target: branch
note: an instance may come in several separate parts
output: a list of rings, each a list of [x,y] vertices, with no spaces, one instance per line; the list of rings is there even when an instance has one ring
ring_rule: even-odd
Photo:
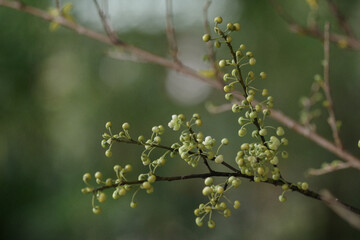
[[[328,206],[330,208],[338,215],[346,221],[355,228],[359,230],[360,230],[360,216],[355,214],[346,206],[342,203],[336,198],[332,196],[330,192],[326,190],[322,190],[324,191],[321,191],[321,200],[325,202]]]
[[[108,45],[117,46],[146,62],[150,62],[168,68],[170,68],[181,73],[207,83],[213,87],[218,89],[222,89],[222,84],[207,78],[199,74],[194,70],[184,65],[180,65],[174,62],[136,47],[122,41],[122,42],[114,44],[107,36],[84,27],[76,23],[69,21],[62,17],[54,17],[44,11],[37,8],[25,5],[20,2],[16,1],[0,0],[0,6],[2,6],[26,13],[40,18],[46,21],[54,21],[65,27],[74,31],[79,34],[106,44]],[[289,117],[285,115],[280,111],[272,109],[272,114],[270,116],[290,129],[302,135],[343,159],[351,163],[352,167],[360,169],[360,160],[354,156],[339,148],[324,138],[315,133],[310,131]],[[360,49],[360,43],[358,43],[358,49]],[[330,42],[331,40],[331,35],[330,36]]]
[[[269,0],[274,7],[277,12],[289,26],[289,30],[296,33],[303,35],[305,35],[319,39],[323,41],[324,39],[324,33],[319,30],[320,29],[314,28],[310,28],[304,27],[295,22],[283,9],[277,2],[276,0]],[[339,43],[343,43],[345,40],[346,46],[346,47],[351,49],[354,50],[360,50],[360,41],[356,38],[349,36],[348,36],[332,33],[329,34],[329,39],[331,42],[339,44]]]
[[[181,61],[179,60],[177,55],[178,51],[177,43],[175,35],[175,30],[173,26],[172,6],[172,0],[166,0],[166,33],[170,48],[170,52],[175,62],[181,65]]]
[[[329,32],[330,26],[328,22],[325,24],[324,33],[324,83],[322,87],[323,87],[328,104],[327,108],[329,113],[329,118],[328,122],[331,128],[334,140],[337,147],[342,149],[343,147],[339,134],[336,122],[336,119],[334,109],[334,105],[332,99],[330,90],[329,75],[329,63],[330,51],[329,36]]]
[[[323,167],[319,169],[309,169],[307,173],[308,175],[317,176],[333,172],[338,170],[345,169],[350,167],[350,164],[346,162],[338,162],[340,163],[333,164],[329,164],[324,167]]]
[[[156,182],[165,181],[175,181],[191,179],[204,179],[208,177],[228,177],[233,176],[238,177],[245,178],[251,181],[253,180],[253,177],[243,174],[240,172],[233,173],[213,171],[209,173],[194,174],[181,176],[164,177],[160,176],[156,176]],[[299,188],[295,185],[293,183],[281,180],[276,180],[268,179],[265,183],[271,184],[275,186],[281,186],[284,184],[288,184],[290,189],[295,192],[297,192],[305,196],[322,201],[328,204],[328,200],[322,199],[321,195],[313,191],[309,190],[303,190]],[[143,183],[145,180],[141,181],[125,181],[118,184],[114,184],[109,186],[104,186],[94,189],[93,192],[96,193],[96,192],[111,188],[115,188],[122,185],[135,185]],[[345,203],[344,203],[337,199],[336,201],[342,205],[344,209],[356,216],[360,214],[360,210]]]
[[[330,8],[333,13],[333,14],[336,18],[340,26],[343,30],[347,36],[354,38],[355,38],[355,36],[352,30],[345,17],[340,11],[337,5],[331,0],[327,0],[327,2]]]

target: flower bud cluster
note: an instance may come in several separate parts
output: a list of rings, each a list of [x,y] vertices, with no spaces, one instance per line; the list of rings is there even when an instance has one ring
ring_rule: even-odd
[[[238,209],[240,206],[240,202],[237,200],[233,202],[228,199],[224,194],[232,188],[237,188],[241,183],[241,179],[231,176],[227,180],[226,182],[218,184],[214,184],[214,179],[211,177],[206,178],[204,182],[205,186],[202,191],[203,195],[208,197],[209,201],[206,203],[201,203],[198,208],[194,209],[194,213],[196,217],[195,222],[198,226],[203,226],[204,220],[207,215],[208,217],[207,224],[209,228],[215,228],[215,223],[212,217],[214,211],[217,212],[227,218],[227,217],[231,216],[232,212],[228,205],[232,205],[234,209]],[[225,202],[227,200],[228,204]]]

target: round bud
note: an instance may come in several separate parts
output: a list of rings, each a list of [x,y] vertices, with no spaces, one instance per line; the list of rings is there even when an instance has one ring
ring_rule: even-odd
[[[208,34],[204,34],[202,38],[202,39],[204,42],[208,42],[211,38],[212,37]]]
[[[261,79],[264,79],[262,80],[266,79],[267,76],[265,72],[261,72],[260,75]]]
[[[240,208],[240,203],[237,199],[235,202],[234,200],[234,206],[233,204],[234,209],[236,209]]]
[[[259,135],[264,136],[268,135],[267,134],[267,130],[266,129],[262,129],[259,131]]]
[[[222,144],[225,145],[229,144],[229,140],[227,138],[223,138],[221,141]]]
[[[225,94],[225,99],[229,101],[231,101],[233,98],[233,94],[232,93],[229,93]]]
[[[226,39],[227,44],[228,43],[232,42],[232,37],[231,36],[227,36]]]
[[[106,201],[106,197],[105,193],[101,192],[98,196],[99,197],[97,197],[99,202],[102,203]]]
[[[243,44],[241,44],[239,48],[240,48],[240,50],[244,51],[246,48],[247,47]]]
[[[208,223],[208,227],[211,229],[215,228],[216,224],[215,223],[213,220],[209,220]]]
[[[105,182],[105,185],[108,186],[112,186],[113,183],[111,178],[107,178]]]
[[[219,63],[219,67],[221,67],[221,68],[226,66],[226,61],[224,60],[220,60]]]
[[[152,187],[150,183],[147,181],[146,181],[142,183],[142,187],[145,189],[150,189]]]
[[[287,184],[283,184],[282,186],[282,190],[286,191],[287,190],[289,189],[289,185]]]
[[[248,102],[252,102],[254,100],[254,96],[252,95],[248,95],[246,99]]]
[[[217,23],[222,23],[223,20],[222,17],[218,16],[214,18],[214,22]]]
[[[154,175],[150,175],[147,180],[149,183],[152,183],[156,181],[156,176]]]
[[[115,165],[114,167],[114,171],[117,172],[121,171],[122,169],[123,168],[119,165]]]
[[[234,23],[236,24],[233,24],[235,31],[239,31],[241,29],[241,25],[238,23]]]
[[[223,80],[226,81],[231,80],[229,78],[230,76],[227,72],[225,75],[224,73]]]
[[[201,125],[202,127],[202,120],[201,119],[197,119],[195,122],[196,125],[200,127]]]
[[[91,180],[91,174],[89,173],[85,173],[83,176],[83,180],[86,184],[87,183]]]
[[[204,182],[206,186],[207,185],[208,186],[212,184],[213,182],[213,178],[211,177],[207,177]]]
[[[120,198],[120,195],[119,195],[117,190],[115,190],[112,195],[112,198],[116,200]]]
[[[283,128],[282,127],[278,127],[276,131],[276,134],[279,136],[283,136],[285,133]]]
[[[95,178],[98,179],[102,179],[103,176],[101,172],[100,173],[99,171],[95,173]]]
[[[101,213],[101,209],[100,206],[95,206],[95,208],[94,206],[92,210],[94,214],[100,214]]]
[[[130,129],[130,124],[126,122],[122,125],[122,128],[126,131]]]
[[[358,146],[360,149],[360,139],[358,142]]]
[[[243,143],[240,148],[242,149],[240,150],[248,150],[249,148],[249,144],[247,143]]]
[[[273,165],[277,165],[279,162],[279,160],[277,156],[274,156],[274,158],[270,160],[270,163]]]
[[[227,93],[232,91],[232,89],[229,85],[225,85],[223,89],[225,90],[223,91]]]
[[[141,135],[138,137],[138,141],[140,142],[144,142],[145,141],[145,137]]]
[[[268,89],[263,89],[262,94],[262,96],[268,96]]]
[[[252,58],[249,59],[249,64],[251,65],[255,65],[256,63],[256,59],[252,57]]]
[[[257,171],[259,175],[263,175],[265,172],[264,168],[263,167],[259,167],[257,170]]]
[[[238,135],[241,137],[245,136],[247,132],[246,128],[242,128],[238,131]]]
[[[309,187],[308,183],[304,182],[301,184],[301,189],[304,190],[308,190]]]
[[[110,149],[109,149],[105,151],[105,156],[109,158],[112,156],[112,153]]]
[[[221,45],[220,41],[216,40],[214,43],[214,45],[216,48],[220,48],[221,46]]]
[[[224,160],[224,159],[223,155],[219,155],[215,158],[215,162],[219,164],[221,164]]]
[[[131,209],[132,208],[136,208],[137,206],[137,202],[133,202],[133,200],[130,204]]]
[[[102,140],[101,143],[102,148],[107,148],[109,145],[107,141],[106,140]]]
[[[111,122],[107,122],[105,126],[106,130],[107,129],[112,127],[112,123]]]
[[[288,158],[288,152],[286,151],[282,151],[281,155],[283,159],[284,157],[284,159]]]
[[[203,226],[202,218],[201,217],[197,217],[195,220],[197,226],[201,227],[202,226]]]
[[[281,195],[279,197],[279,201],[282,202],[286,202],[286,200],[287,200],[285,196]]]
[[[132,170],[132,166],[129,164],[127,164],[124,169],[124,172],[130,172]]]
[[[218,186],[216,187],[216,191],[219,195],[220,194],[224,193],[224,188],[222,186]]]
[[[227,29],[232,31],[234,29],[234,25],[231,23],[227,23]]]
[[[213,192],[211,187],[207,186],[203,188],[205,189],[202,190],[202,194],[205,196],[211,194]]]

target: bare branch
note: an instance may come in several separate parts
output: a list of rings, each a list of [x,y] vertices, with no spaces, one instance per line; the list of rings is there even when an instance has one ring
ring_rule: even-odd
[[[269,0],[272,4],[278,13],[285,21],[288,25],[290,31],[303,35],[305,35],[319,39],[323,41],[324,39],[324,33],[318,29],[316,28],[310,28],[304,27],[295,22],[283,9],[277,2],[276,0]],[[348,36],[333,33],[329,33],[329,40],[334,43],[338,44],[346,42],[345,43],[346,47],[353,50],[360,50],[360,41],[356,38]]]
[[[322,201],[324,201],[328,206],[330,208],[338,215],[346,221],[352,226],[360,230],[360,216],[351,211],[336,198],[332,196],[332,195],[328,190],[324,190],[320,192]]]
[[[105,13],[100,6],[97,1],[98,0],[94,0],[94,4],[95,4],[97,10],[100,17],[105,31],[112,43],[117,44],[115,45],[121,44],[123,43],[118,37],[116,33],[112,28],[107,17]]]
[[[347,36],[354,38],[355,38],[355,36],[352,30],[345,17],[340,11],[338,7],[333,1],[334,0],[327,0],[327,2],[330,8],[333,13],[333,14],[336,18],[338,23],[343,30]]]
[[[181,61],[179,60],[177,55],[178,51],[177,43],[175,35],[175,29],[173,25],[172,5],[172,0],[166,0],[166,33],[168,41],[170,48],[170,52],[172,56],[174,61],[179,64],[181,64]]]
[[[330,52],[329,35],[330,25],[328,22],[325,24],[324,35],[324,83],[322,86],[324,90],[328,105],[329,118],[328,122],[331,128],[333,136],[335,143],[338,147],[342,149],[343,147],[339,134],[336,122],[336,119],[334,110],[334,106],[331,95],[329,77],[329,62]]]
[[[336,164],[329,164],[324,167],[323,167],[319,169],[308,169],[310,170],[306,173],[309,175],[316,176],[322,175],[333,172],[339,170],[344,169],[346,169],[352,166],[349,163],[345,162],[340,162]]]

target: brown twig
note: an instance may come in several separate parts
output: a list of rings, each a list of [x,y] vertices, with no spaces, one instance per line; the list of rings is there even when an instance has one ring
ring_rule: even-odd
[[[208,43],[207,41],[208,53],[208,58],[209,60],[216,77],[217,81],[221,83],[223,86],[222,75],[218,67],[218,65],[216,61],[216,55],[214,49],[213,44],[210,40]],[[207,0],[203,8],[203,17],[205,33],[210,35],[210,27],[208,19],[208,10],[211,4],[211,0]]]
[[[309,169],[307,173],[308,175],[317,176],[322,175],[333,172],[339,170],[343,169],[347,169],[347,168],[351,167],[349,163],[347,162],[339,162],[339,163],[332,165],[334,164],[329,164],[324,167],[323,167],[319,169]]]
[[[123,43],[118,37],[116,33],[111,26],[109,22],[108,18],[103,10],[98,3],[97,0],[93,0],[99,15],[105,31],[112,43],[116,45],[122,45]]]
[[[40,18],[44,20],[52,22],[53,21],[57,22],[61,25],[74,31],[79,34],[106,44],[109,45],[121,47],[125,51],[129,52],[143,61],[157,64],[164,67],[169,68],[207,83],[213,87],[218,89],[222,89],[222,84],[207,78],[199,74],[194,70],[184,65],[180,65],[174,62],[160,56],[151,53],[124,42],[113,43],[109,38],[109,37],[100,33],[93,31],[78,24],[70,21],[62,17],[54,17],[47,13],[47,12],[31,6],[25,5],[17,1],[0,0],[0,6],[2,6],[27,13]],[[272,114],[270,116],[287,127],[312,141],[350,163],[352,167],[360,169],[360,160],[354,156],[339,148],[324,138],[315,133],[310,131],[306,128],[278,110],[272,109]],[[360,48],[360,42],[359,44],[359,50]]]
[[[172,57],[175,62],[181,65],[181,61],[179,59],[177,55],[178,54],[178,50],[177,43],[175,35],[175,29],[173,23],[172,4],[172,0],[166,0],[166,33],[170,49],[170,53]]]
[[[329,37],[330,25],[328,22],[325,24],[324,33],[324,84],[322,85],[327,101],[328,105],[327,108],[329,113],[329,117],[328,122],[331,128],[333,136],[335,143],[338,147],[342,149],[343,145],[339,136],[339,132],[337,127],[335,114],[334,109],[334,105],[332,100],[330,87],[329,76],[329,66],[330,50]]]
[[[317,28],[309,28],[302,26],[295,22],[291,16],[289,16],[277,2],[276,0],[268,0],[271,2],[275,9],[278,13],[285,21],[288,25],[290,31],[303,35],[304,35],[316,38],[321,40],[322,42],[324,39],[324,33]],[[334,43],[338,44],[343,42],[345,41],[346,43],[346,47],[353,50],[360,50],[360,42],[357,38],[338,34],[334,33],[330,33],[329,36],[329,40]]]
[[[324,190],[320,192],[321,196],[321,200],[325,202],[328,206],[331,209],[338,215],[346,221],[352,226],[360,230],[360,216],[354,213],[353,211],[349,210],[347,206],[346,206],[342,203],[336,198],[332,196],[330,192],[326,190]]]
[[[336,4],[331,0],[327,0],[327,2],[330,8],[333,13],[333,14],[336,18],[338,23],[343,30],[347,36],[354,38],[355,38],[355,36],[352,30],[352,29],[348,23],[345,17],[341,12]]]

